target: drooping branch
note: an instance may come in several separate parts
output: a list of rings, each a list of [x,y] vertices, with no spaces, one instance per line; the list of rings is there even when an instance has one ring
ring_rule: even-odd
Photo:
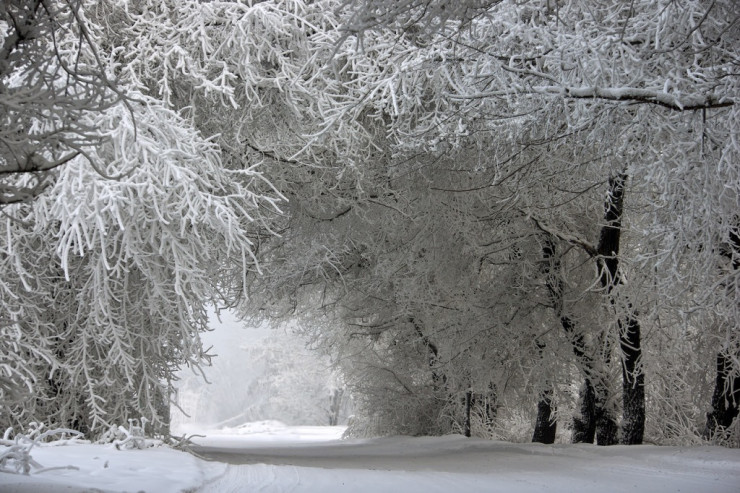
[[[602,286],[609,295],[615,286],[620,283],[619,274],[619,261],[618,257],[620,248],[621,228],[623,211],[624,189],[626,175],[622,173],[615,176],[610,177],[609,182],[608,194],[605,203],[604,224],[601,228],[599,242],[596,250],[598,255],[597,262]]]

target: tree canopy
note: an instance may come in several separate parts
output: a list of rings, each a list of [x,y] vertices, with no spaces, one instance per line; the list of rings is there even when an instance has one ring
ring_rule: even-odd
[[[18,0],[3,8],[4,42],[0,57],[0,103],[6,124],[0,138],[0,194],[3,198],[0,385],[4,422],[53,421],[97,431],[136,412],[166,425],[165,404],[176,367],[207,362],[198,334],[206,329],[205,304],[237,306],[248,320],[297,321],[313,346],[332,356],[354,398],[358,414],[353,433],[472,433],[516,439],[511,423],[535,423],[535,439],[552,441],[557,420],[575,440],[608,444],[731,438],[739,404],[740,146],[738,140],[738,14],[732,0],[614,1],[283,0],[200,2]]]

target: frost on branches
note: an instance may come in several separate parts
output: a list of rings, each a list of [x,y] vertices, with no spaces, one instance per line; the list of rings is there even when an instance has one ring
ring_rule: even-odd
[[[92,157],[123,178],[111,181],[79,159],[62,168],[54,186],[33,203],[5,207],[2,224],[3,314],[3,381],[10,389],[3,396],[4,416],[21,423],[37,416],[86,431],[96,431],[114,421],[123,422],[132,412],[165,424],[171,375],[181,364],[199,366],[208,360],[197,334],[208,326],[204,306],[229,296],[257,269],[249,229],[261,206],[273,207],[276,200],[251,193],[252,181],[262,179],[254,170],[228,171],[221,166],[217,149],[176,115],[153,102],[136,108],[136,138],[128,109],[108,113],[95,124],[109,134],[110,140]]]
[[[266,209],[278,214],[280,195],[248,164],[229,170],[223,165],[221,148],[161,100],[145,94],[125,82],[126,100],[105,106],[81,107],[79,112],[65,113],[66,101],[47,97],[50,110],[29,117],[30,133],[48,140],[21,139],[28,152],[55,164],[44,168],[44,187],[38,188],[23,175],[10,183],[36,187],[22,199],[2,208],[0,255],[0,404],[3,427],[37,421],[97,434],[113,424],[144,415],[164,432],[168,421],[169,395],[174,371],[183,365],[197,367],[209,361],[198,334],[207,328],[206,304],[232,302],[248,277],[258,272],[254,231],[270,229],[263,219]],[[15,62],[30,41],[40,53],[57,50],[46,62],[30,68],[19,62],[2,75],[8,91],[2,93],[2,103],[12,107],[19,96],[12,77],[42,78],[33,71],[52,68],[52,74],[43,82],[60,86],[58,94],[76,94],[76,84],[56,75],[54,65],[70,62],[61,47],[84,31],[87,54],[95,51],[114,73],[119,49],[94,36],[101,30],[85,17],[85,2],[19,2],[22,14],[13,11],[14,3],[4,9],[6,26],[34,15],[74,16],[76,31],[48,29],[46,38],[22,37],[6,29],[7,62]],[[4,165],[11,166],[20,153],[5,146]],[[53,152],[66,146],[75,148],[61,160]],[[66,138],[67,123],[71,126],[72,144]],[[37,130],[51,129],[47,138]],[[62,114],[53,112],[61,104]],[[11,187],[8,194],[21,193]],[[98,81],[101,93],[107,89]]]
[[[110,80],[83,19],[79,1],[33,0],[4,1],[0,9],[0,31],[2,38],[0,51],[0,205],[30,200],[52,184],[54,170],[99,144],[100,137],[89,116],[105,111],[125,99],[116,85]]]
[[[434,433],[456,431],[498,436],[536,421],[554,433],[555,422],[574,414],[575,440],[615,443],[621,419],[623,441],[639,444],[645,434],[662,441],[724,437],[737,412],[738,342],[738,141],[737,12],[732,1],[531,1],[357,0],[222,2],[131,0],[127,1],[14,3],[62,12],[77,12],[51,45],[48,28],[30,44],[6,15],[2,103],[15,115],[22,80],[44,80],[37,93],[64,83],[57,69],[75,54],[97,73],[101,92],[68,105],[74,112],[38,111],[15,132],[54,167],[37,188],[36,175],[13,174],[7,198],[38,197],[4,207],[2,219],[2,388],[16,421],[52,415],[56,425],[97,428],[132,411],[162,422],[171,371],[181,362],[197,365],[205,358],[196,333],[205,328],[204,301],[239,301],[246,316],[284,320],[296,317],[314,345],[331,353],[357,403],[359,432]],[[60,140],[57,123],[70,120],[83,142]],[[8,145],[1,151],[7,163],[22,163],[29,153]],[[23,50],[40,63],[25,66],[13,57]],[[277,214],[276,197],[288,197],[284,215]]]
[[[616,441],[620,417],[629,444],[642,440],[640,409],[647,405],[647,433],[661,440],[694,440],[704,427],[710,402],[738,403],[731,389],[738,374],[735,249],[737,194],[737,117],[738,79],[736,75],[737,15],[732,2],[580,2],[524,1],[459,2],[413,1],[341,2],[342,37],[331,67],[335,77],[310,79],[328,89],[317,92],[314,108],[349,150],[336,159],[358,164],[353,188],[336,177],[347,170],[320,168],[315,173],[331,185],[325,194],[308,175],[281,176],[281,188],[293,200],[285,234],[265,250],[265,275],[251,284],[245,311],[279,317],[303,316],[318,340],[342,362],[365,422],[378,422],[375,431],[425,433],[465,428],[471,406],[484,419],[532,415],[534,394],[555,420],[574,412],[588,427],[587,442],[601,427],[605,444]],[[649,398],[635,403],[629,395],[643,380]],[[717,399],[709,394],[717,373]],[[413,420],[424,410],[427,425]],[[493,400],[498,416],[485,403]]]

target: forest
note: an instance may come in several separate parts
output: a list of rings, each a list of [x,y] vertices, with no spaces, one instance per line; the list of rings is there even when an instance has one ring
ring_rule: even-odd
[[[211,306],[236,310],[248,323],[290,324],[335,367],[356,409],[347,433],[353,436],[459,434],[517,441],[613,444],[717,444],[740,447],[740,52],[740,9],[730,0],[7,0],[0,7],[0,425],[19,430],[34,422],[102,437],[112,426],[145,416],[155,433],[167,435],[179,369],[202,373],[213,357],[201,340]]]

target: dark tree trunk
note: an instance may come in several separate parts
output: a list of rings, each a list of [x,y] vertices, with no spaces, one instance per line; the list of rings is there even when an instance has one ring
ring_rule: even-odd
[[[572,348],[581,365],[582,370],[585,375],[584,383],[580,391],[579,399],[580,405],[577,413],[574,417],[572,443],[594,443],[597,427],[604,427],[606,432],[611,428],[610,421],[610,416],[605,407],[608,397],[608,387],[603,383],[603,376],[597,372],[592,357],[586,353],[583,334],[573,332],[573,323],[566,317],[562,317],[561,322],[566,331],[570,331]],[[596,442],[603,445],[607,444],[609,433]]]
[[[573,426],[572,443],[588,443],[593,444],[595,439],[596,425],[595,400],[595,392],[592,384],[588,378],[587,378],[580,390],[579,397],[579,408],[577,413],[573,420]]]
[[[645,415],[644,374],[639,364],[641,357],[640,325],[631,307],[628,303],[626,317],[619,316],[618,323],[621,331],[619,335],[623,381],[623,426],[622,430],[623,444],[639,444],[643,442]],[[624,191],[627,174],[621,173],[609,179],[609,191],[605,206],[605,224],[601,230],[597,251],[600,282],[611,302],[614,306],[613,289],[622,282],[619,270],[619,255],[621,236],[621,224],[623,215]],[[608,396],[597,389],[597,426],[599,430],[596,441],[601,445],[611,445],[617,443],[616,423],[606,407]]]
[[[471,421],[472,399],[472,393],[469,389],[465,394],[465,409],[464,432],[464,437],[471,437]]]
[[[557,427],[557,423],[553,418],[552,389],[550,388],[543,392],[540,400],[538,404],[538,410],[532,442],[537,442],[547,444],[552,444],[555,440]]]
[[[581,390],[579,415],[574,418],[573,443],[593,443],[595,433],[598,445],[612,445],[618,443],[618,427],[610,405],[611,390],[603,372],[598,372],[594,360],[586,351],[583,335],[574,330],[574,324],[563,312],[563,287],[559,272],[560,267],[551,237],[548,235],[543,246],[544,271],[550,296],[563,328],[570,340],[579,365],[585,376],[585,383]],[[623,422],[625,443],[641,443],[643,438],[645,415],[644,374],[640,365],[641,354],[640,326],[632,307],[628,303],[626,316],[618,314],[620,350],[623,354],[622,360],[624,417]],[[619,255],[626,174],[622,173],[610,178],[604,216],[605,223],[601,230],[597,249],[587,249],[589,254],[595,256],[600,284],[611,305],[616,306],[613,290],[620,282]],[[608,366],[612,349],[608,347],[599,353],[599,362]]]
[[[602,446],[609,446],[618,444],[618,426],[614,416],[610,411],[607,400],[606,392],[602,390],[600,393],[598,389],[596,391],[595,415],[596,433],[596,444]]]
[[[546,379],[544,387],[540,394],[540,399],[537,406],[537,414],[532,442],[536,442],[548,444],[554,443],[557,427],[557,423],[554,419],[553,414],[553,401],[552,403],[553,390],[552,383]],[[540,359],[543,359],[546,346],[543,342],[538,340],[536,343]]]
[[[644,374],[641,369],[640,323],[630,318],[622,329],[623,333],[620,339],[622,354],[623,400],[623,414],[621,444],[629,445],[642,444],[643,440],[645,424],[645,401]]]
[[[719,353],[717,357],[715,387],[712,398],[712,411],[707,414],[707,419],[703,436],[707,439],[711,439],[716,435],[720,428],[728,428],[739,414],[740,396],[740,377],[730,378],[731,366],[731,361],[729,357],[723,353]]]
[[[488,394],[485,400],[485,410],[486,426],[491,430],[498,414],[498,409],[499,405],[496,387],[493,383],[489,383],[488,388]]]

